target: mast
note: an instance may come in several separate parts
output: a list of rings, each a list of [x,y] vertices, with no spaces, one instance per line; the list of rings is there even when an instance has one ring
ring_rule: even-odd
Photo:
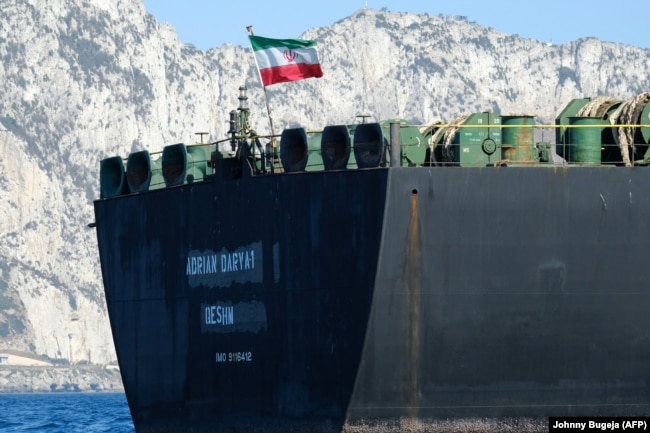
[[[269,164],[271,173],[274,173],[274,166],[273,162],[275,153],[276,145],[276,141],[273,123],[269,101],[268,95],[265,87],[261,78],[259,75],[259,68],[257,68],[265,99],[266,108],[270,126],[271,133],[270,154],[268,157]],[[253,26],[249,24],[246,29],[250,36],[254,36]]]

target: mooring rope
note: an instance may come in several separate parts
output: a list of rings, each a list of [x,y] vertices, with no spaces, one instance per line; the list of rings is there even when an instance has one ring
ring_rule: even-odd
[[[611,117],[610,121],[612,125],[624,125],[641,124],[640,116],[647,103],[650,102],[650,92],[643,92],[632,99],[625,101],[621,105]],[[634,137],[638,127],[623,126],[618,128],[618,132],[614,136],[619,146],[624,164],[628,167],[634,165],[630,158],[630,147],[634,156],[635,146],[635,141]]]
[[[452,121],[449,127],[445,129],[443,143],[445,147],[449,147],[452,143],[456,133],[459,129],[459,125],[463,124],[465,120],[470,116],[467,115],[461,115]]]
[[[609,109],[614,105],[622,102],[622,100],[620,99],[607,96],[598,96],[593,98],[583,107],[579,110],[576,116],[581,117],[592,117],[603,118]]]
[[[447,129],[446,127],[444,131],[443,142],[444,146],[442,149],[442,154],[443,162],[447,162],[447,163],[455,161],[454,148],[450,146],[452,145],[456,134],[460,127],[459,125],[462,125],[469,116],[467,115],[462,115],[455,118]]]
[[[444,125],[443,121],[437,120],[438,121],[433,121],[425,125],[424,127],[420,128],[420,132],[424,137],[428,137],[427,144],[432,151],[436,144],[436,140],[433,139],[438,136],[443,128],[442,125]]]

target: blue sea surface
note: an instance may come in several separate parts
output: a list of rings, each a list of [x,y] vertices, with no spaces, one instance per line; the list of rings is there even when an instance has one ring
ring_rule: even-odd
[[[37,393],[35,394],[0,394],[0,432],[5,433],[23,432],[38,433],[135,433],[127,402],[124,393]]]

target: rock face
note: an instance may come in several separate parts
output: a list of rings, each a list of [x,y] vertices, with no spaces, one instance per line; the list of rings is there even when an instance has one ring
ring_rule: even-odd
[[[238,86],[245,84],[249,89],[249,104],[258,134],[270,133],[263,93],[249,48],[227,45],[204,52],[180,43],[171,26],[158,24],[138,0],[16,0],[3,3],[0,19],[0,227],[0,347],[22,350],[65,362],[105,364],[115,360],[103,292],[94,231],[86,226],[93,221],[92,200],[98,197],[99,160],[144,149],[154,152],[173,142],[194,143],[198,131],[209,131],[209,141],[226,137],[228,112],[237,106]],[[587,39],[557,46],[506,34],[457,17],[420,15],[363,9],[329,27],[308,30],[302,37],[317,40],[325,77],[268,87],[268,95],[275,131],[298,124],[314,130],[328,124],[353,122],[357,114],[370,114],[376,119],[403,117],[417,123],[452,119],[457,115],[486,110],[533,114],[549,122],[571,98],[604,94],[627,98],[650,88],[650,50]]]

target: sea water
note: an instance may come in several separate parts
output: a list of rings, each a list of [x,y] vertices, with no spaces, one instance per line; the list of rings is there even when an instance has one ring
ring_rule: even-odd
[[[30,393],[28,394],[0,394],[0,432],[5,433],[25,432],[38,433],[135,433],[125,396],[121,393]]]

